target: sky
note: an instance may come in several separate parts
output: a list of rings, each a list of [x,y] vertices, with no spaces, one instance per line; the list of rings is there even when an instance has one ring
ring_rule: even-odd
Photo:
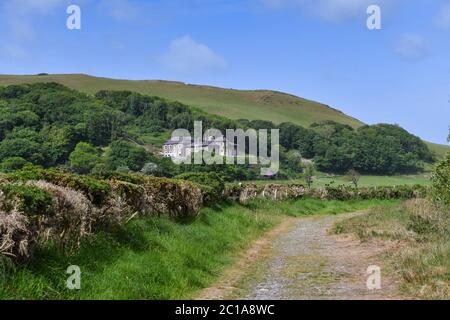
[[[79,73],[122,79],[162,79],[240,89],[271,89],[286,92],[330,105],[368,124],[385,123],[399,124],[412,133],[432,142],[446,143],[450,121],[450,0],[185,0],[1,0],[0,7],[0,74]],[[81,30],[69,30],[66,26],[67,15],[66,10],[69,5],[78,5],[81,10]],[[368,5],[378,5],[381,10],[381,30],[368,30],[366,22]]]

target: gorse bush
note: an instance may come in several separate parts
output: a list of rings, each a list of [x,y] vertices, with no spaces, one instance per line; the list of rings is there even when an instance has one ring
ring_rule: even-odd
[[[1,210],[6,211],[11,211],[18,210],[26,213],[31,217],[42,215],[47,215],[52,213],[52,195],[46,191],[34,186],[24,185],[0,185],[0,190],[2,198],[0,202]]]
[[[212,173],[199,172],[197,173],[187,173],[176,176],[175,178],[179,179],[193,182],[198,184],[203,191],[204,199],[205,204],[213,204],[222,201],[223,197],[223,193],[225,188],[225,184],[222,178],[218,174]]]
[[[16,171],[8,175],[8,179],[11,181],[16,181],[43,180],[64,187],[76,190],[81,192],[86,196],[95,204],[101,204],[108,195],[110,190],[110,187],[107,182],[87,176],[76,175],[59,171],[54,169],[44,169],[38,166],[26,166],[21,170]]]

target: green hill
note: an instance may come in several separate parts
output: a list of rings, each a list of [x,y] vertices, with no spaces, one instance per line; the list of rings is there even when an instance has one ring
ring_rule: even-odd
[[[326,105],[280,92],[265,90],[242,90],[226,89],[208,86],[194,85],[170,81],[146,80],[135,81],[131,80],[119,80],[97,77],[81,74],[62,74],[60,75],[0,75],[0,86],[15,84],[42,82],[57,82],[73,89],[92,94],[102,90],[129,90],[148,95],[158,96],[177,101],[199,108],[209,113],[221,115],[231,119],[268,120],[278,123],[287,122],[292,122],[306,127],[315,122],[330,120],[356,127],[363,126],[362,122]],[[441,158],[450,150],[450,146],[428,143],[428,147]]]
[[[447,145],[438,144],[427,142],[426,143],[431,151],[433,151],[438,157],[439,158],[444,158],[449,151],[450,153],[450,147]]]
[[[293,122],[300,125],[307,126],[315,122],[326,120],[333,120],[340,123],[348,124],[355,128],[363,124],[360,121],[328,106],[284,93],[266,90],[260,90],[246,91],[196,85],[190,85],[178,82],[148,80],[142,81],[118,80],[95,77],[79,74],[64,75],[20,76],[0,75],[0,86],[16,84],[39,82],[56,82],[86,93],[95,93],[101,90],[128,90],[138,92],[143,94],[163,97],[197,107],[207,112],[224,116],[233,119],[270,120],[276,123]]]

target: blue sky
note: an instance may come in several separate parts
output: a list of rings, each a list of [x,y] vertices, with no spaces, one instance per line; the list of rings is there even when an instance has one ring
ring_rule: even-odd
[[[450,116],[450,0],[222,0],[1,0],[0,5],[0,73],[7,74],[64,73],[84,73],[115,78],[138,79],[164,79],[242,89],[273,89],[287,92],[328,104],[367,123],[397,123],[416,135],[433,142],[446,143]],[[366,8],[371,4],[380,5],[382,12],[382,30],[368,30],[366,26]],[[82,12],[82,30],[68,30],[66,26],[66,9],[69,4],[79,5]]]

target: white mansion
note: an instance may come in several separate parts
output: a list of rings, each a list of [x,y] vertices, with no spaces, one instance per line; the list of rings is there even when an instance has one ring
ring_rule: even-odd
[[[165,143],[163,146],[161,154],[165,157],[170,157],[174,159],[185,159],[191,156],[194,152],[205,151],[211,151],[215,150],[216,154],[222,156],[233,157],[235,150],[235,144],[229,141],[224,137],[217,138],[213,137],[208,137],[205,141],[195,140],[190,137],[175,137]]]

